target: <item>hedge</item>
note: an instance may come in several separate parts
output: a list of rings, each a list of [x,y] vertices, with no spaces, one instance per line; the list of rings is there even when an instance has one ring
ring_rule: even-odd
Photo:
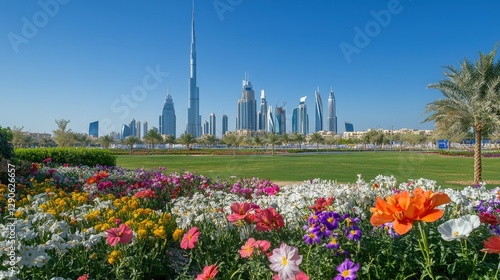
[[[15,159],[22,161],[37,162],[39,163],[48,158],[50,158],[52,163],[63,164],[68,164],[72,166],[78,166],[82,165],[91,166],[99,165],[106,166],[116,166],[116,156],[112,154],[109,150],[92,148],[15,148]]]

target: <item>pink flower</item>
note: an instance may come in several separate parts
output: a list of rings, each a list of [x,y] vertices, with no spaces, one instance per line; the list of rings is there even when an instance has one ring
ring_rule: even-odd
[[[239,255],[240,254],[242,258],[246,258],[251,257],[251,256],[253,253],[255,248],[256,242],[254,238],[249,238],[245,244],[243,245],[239,251]]]
[[[215,279],[215,277],[218,272],[218,266],[215,264],[212,265],[204,267],[203,272],[200,274],[198,274],[195,280],[210,280]]]
[[[271,245],[269,241],[265,240],[257,240],[255,243],[255,248],[262,252],[262,253],[266,253],[269,249]]]
[[[196,245],[198,241],[198,236],[199,238],[200,233],[197,227],[192,227],[183,237],[180,246],[181,248],[186,250],[187,249],[193,249]]]
[[[251,204],[250,204],[246,202],[241,203],[235,202],[230,207],[233,213],[233,214],[227,216],[228,221],[232,223],[236,221],[244,219],[247,215],[249,210],[251,210]]]
[[[300,273],[294,276],[296,277],[292,279],[299,280],[309,280],[309,278],[304,272],[300,271]],[[279,275],[274,275],[272,279],[275,280],[280,280],[280,279]]]
[[[256,230],[259,231],[271,231],[271,229],[275,229],[278,230],[282,227],[284,227],[284,219],[274,208],[270,207],[262,210],[258,208],[255,212],[254,220],[256,224]]]
[[[88,274],[85,274],[77,278],[77,280],[88,280],[88,276],[89,278]]]
[[[140,191],[139,191],[134,194],[134,197],[137,198],[150,198],[156,196],[156,194],[153,190],[149,189],[144,190]]]
[[[112,228],[106,231],[107,233],[107,237],[106,241],[109,245],[114,246],[118,243],[122,244],[126,244],[130,242],[133,238],[133,231],[127,225],[122,223],[118,228]]]
[[[298,248],[282,243],[280,247],[273,250],[272,254],[269,258],[271,263],[270,268],[274,271],[278,273],[280,279],[285,280],[292,279],[296,279],[296,275],[300,274],[299,266],[302,260],[302,256],[298,254]]]

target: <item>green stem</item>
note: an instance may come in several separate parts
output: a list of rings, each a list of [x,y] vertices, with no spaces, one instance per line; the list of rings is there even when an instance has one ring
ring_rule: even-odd
[[[419,242],[419,246],[425,261],[424,268],[427,272],[430,278],[434,280],[435,278],[432,271],[432,259],[430,255],[429,245],[427,240],[426,233],[423,227],[422,222],[418,222],[418,226],[421,240],[417,241]]]
[[[500,262],[499,260],[499,264],[498,264],[496,273],[494,278],[497,279],[498,279],[498,275],[500,268]],[[499,259],[500,261],[500,257],[499,255]]]
[[[311,274],[309,274],[309,270],[310,264],[309,259],[312,248],[312,245],[310,245],[309,248],[306,258],[307,267],[306,268],[306,274],[309,275]]]

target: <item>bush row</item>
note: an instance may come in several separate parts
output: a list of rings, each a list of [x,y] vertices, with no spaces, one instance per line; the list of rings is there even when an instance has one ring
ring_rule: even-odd
[[[109,150],[102,149],[74,148],[15,148],[15,159],[21,161],[36,162],[40,163],[46,159],[50,158],[52,163],[63,164],[68,164],[72,166],[78,166],[82,165],[91,166],[99,165],[108,166],[116,166],[116,156],[112,154]]]

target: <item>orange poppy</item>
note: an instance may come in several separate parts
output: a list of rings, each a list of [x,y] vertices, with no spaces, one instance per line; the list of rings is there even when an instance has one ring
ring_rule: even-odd
[[[427,222],[432,222],[437,220],[442,217],[444,211],[439,209],[435,209],[435,207],[445,204],[451,201],[449,197],[444,193],[435,193],[431,191],[425,191],[420,188],[416,188],[413,192],[413,197],[411,196],[409,191],[405,191],[389,196],[384,200],[378,196],[376,199],[375,207],[371,207],[370,209],[373,214],[370,220],[373,226],[379,226],[388,222],[393,222],[393,227],[396,232],[401,235],[405,234],[412,228],[414,221],[420,220]]]
[[[487,253],[491,253],[500,254],[500,237],[498,236],[491,236],[493,237],[489,237],[488,240],[483,241],[484,247],[484,248],[479,251],[481,251]]]

